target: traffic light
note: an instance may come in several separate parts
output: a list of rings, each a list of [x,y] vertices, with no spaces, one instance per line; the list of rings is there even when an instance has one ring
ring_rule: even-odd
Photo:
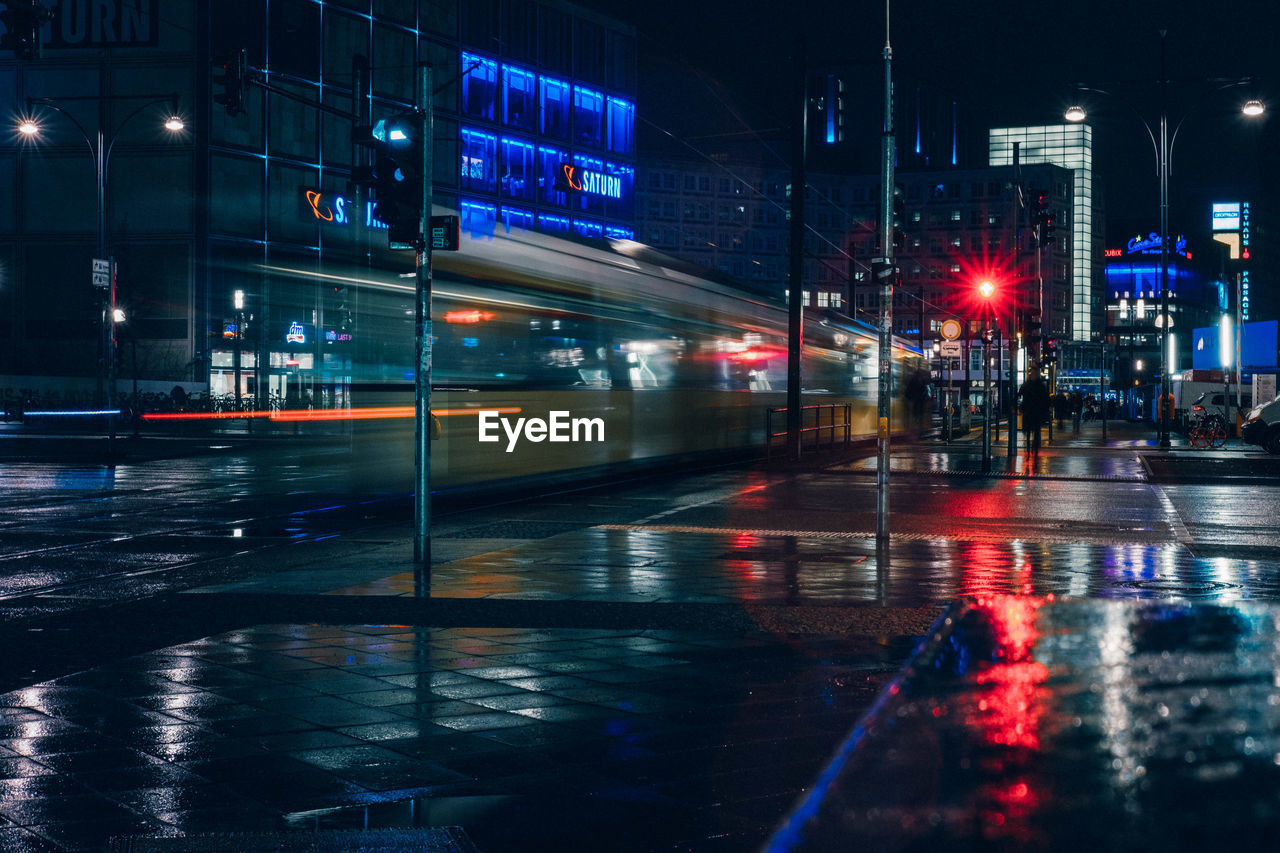
[[[4,8],[0,12],[0,20],[4,25],[7,33],[1,46],[10,49],[16,58],[23,60],[33,60],[39,58],[41,51],[41,40],[40,31],[45,22],[53,19],[53,13],[36,0],[0,0]]]
[[[1042,326],[1040,314],[1036,311],[1032,310],[1030,311],[1020,312],[1020,316],[1019,331],[1023,338],[1028,344],[1032,341],[1039,337]]]
[[[356,127],[352,133],[353,142],[372,148],[374,153],[374,165],[354,170],[352,177],[353,182],[372,186],[375,198],[373,217],[389,228],[389,249],[420,249],[424,247],[422,236],[423,199],[422,172],[423,118],[416,112],[407,112],[379,121],[371,127]]]
[[[1055,339],[1042,339],[1041,355],[1042,354],[1041,360],[1042,364],[1052,364],[1058,362],[1058,341]]]
[[[1032,224],[1035,229],[1037,244],[1044,245],[1055,230],[1055,221],[1048,204],[1048,196],[1046,192],[1038,191],[1032,199],[1031,218]]]
[[[223,105],[228,116],[235,116],[245,112],[244,103],[249,71],[247,64],[246,50],[242,49],[233,56],[217,64],[223,71],[222,75],[215,77],[214,82],[222,88],[223,92],[213,95],[214,102]]]

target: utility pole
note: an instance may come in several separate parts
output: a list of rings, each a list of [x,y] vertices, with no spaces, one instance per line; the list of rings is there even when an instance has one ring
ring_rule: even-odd
[[[801,454],[802,401],[801,394],[801,361],[803,345],[804,247],[804,214],[805,202],[808,95],[804,35],[797,35],[793,59],[797,102],[793,105],[800,111],[794,115],[790,203],[789,210],[790,226],[788,316],[787,427],[787,458],[792,462],[799,461]]]
[[[889,543],[889,495],[891,383],[891,356],[892,304],[895,273],[893,255],[894,152],[893,113],[893,94],[891,70],[892,54],[889,25],[890,0],[885,0],[885,25],[886,39],[882,54],[884,62],[884,113],[882,129],[881,192],[881,214],[880,229],[882,256],[872,262],[872,278],[879,286],[878,375],[877,488],[876,538],[878,551],[884,552]]]
[[[420,70],[418,90],[421,202],[418,250],[416,254],[416,320],[417,366],[415,388],[415,580],[416,593],[422,594],[429,590],[430,556],[430,530],[431,407],[431,392],[433,333],[431,312],[432,303],[431,234],[433,163],[433,98],[431,66],[424,64]]]

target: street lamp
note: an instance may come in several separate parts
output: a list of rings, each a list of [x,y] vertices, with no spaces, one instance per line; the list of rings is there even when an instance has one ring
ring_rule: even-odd
[[[1156,319],[1165,337],[1161,347],[1161,385],[1159,399],[1158,442],[1161,449],[1170,447],[1168,415],[1165,400],[1170,392],[1169,364],[1166,360],[1172,320],[1169,312],[1168,287],[1168,186],[1171,153],[1181,126],[1195,105],[1178,120],[1171,137],[1168,128],[1166,49],[1166,30],[1160,29],[1159,33],[1161,41],[1160,66],[1160,112],[1157,141],[1156,132],[1140,111],[1130,105],[1145,127],[1152,142],[1156,158],[1160,192],[1160,316]],[[1262,115],[1266,108],[1261,100],[1252,97],[1242,107],[1242,113],[1250,118]],[[1087,111],[1080,105],[1075,103],[1064,112],[1064,118],[1071,122],[1081,122],[1087,118]],[[1245,78],[1226,82],[1214,88],[1211,92],[1251,83],[1251,79]],[[1110,91],[1079,85],[1080,90],[1111,96]]]
[[[38,138],[42,130],[38,118],[32,111],[38,105],[54,110],[67,118],[80,134],[88,148],[90,157],[95,169],[97,228],[97,252],[95,259],[107,260],[109,273],[104,291],[102,317],[103,345],[106,378],[106,405],[108,424],[108,462],[114,465],[115,415],[115,362],[117,338],[115,325],[123,320],[123,312],[117,320],[115,260],[107,257],[106,190],[108,183],[110,157],[119,134],[132,120],[148,108],[163,103],[171,107],[162,126],[170,133],[180,132],[186,128],[177,108],[178,95],[172,93],[164,95],[96,95],[31,98],[27,100],[28,115],[21,120],[17,129],[25,137],[32,140]],[[108,137],[100,123],[92,138],[75,116],[57,102],[86,101],[104,102],[117,100],[143,100],[143,104],[126,116]]]

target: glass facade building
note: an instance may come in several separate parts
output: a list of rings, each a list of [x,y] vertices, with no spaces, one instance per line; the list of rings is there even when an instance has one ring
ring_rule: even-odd
[[[1013,164],[1014,144],[1018,145],[1020,164],[1051,164],[1074,170],[1070,226],[1073,257],[1072,316],[1071,337],[1078,341],[1092,340],[1100,331],[1101,299],[1095,287],[1101,253],[1095,238],[1100,238],[1101,221],[1095,221],[1092,151],[1092,128],[1086,125],[1069,124],[1044,126],[995,128],[989,131],[989,166],[1007,166]]]
[[[16,124],[30,98],[80,97],[61,104],[91,138],[100,127],[113,144],[104,201],[106,254],[118,262],[118,296],[131,318],[123,340],[137,348],[137,371],[144,384],[228,393],[236,360],[242,388],[286,398],[341,394],[354,354],[367,364],[404,362],[393,336],[352,328],[360,297],[325,276],[357,269],[385,272],[413,269],[413,254],[390,251],[366,200],[350,182],[353,168],[369,162],[370,150],[352,143],[352,127],[413,109],[419,63],[433,67],[434,203],[459,214],[475,237],[511,227],[600,236],[633,236],[636,65],[634,28],[560,0],[156,0],[130,27],[88,28],[72,13],[46,28],[44,57],[33,64],[0,55],[0,111]],[[94,166],[76,129],[51,107],[36,106],[44,131],[37,142],[11,132],[0,135],[0,296],[4,304],[0,376],[28,376],[4,384],[31,389],[59,386],[81,397],[92,395],[102,355],[100,301],[89,285],[90,261],[97,253]],[[242,114],[232,116],[211,98],[221,92],[219,63],[241,50],[264,85],[247,87]],[[609,193],[565,192],[556,177],[566,166],[586,171]],[[140,5],[122,0],[68,6],[102,8],[123,20]],[[187,130],[169,135],[159,126],[175,101]],[[232,308],[235,292],[244,293],[243,315]],[[155,94],[164,101],[133,116]],[[72,41],[63,28],[94,35]]]

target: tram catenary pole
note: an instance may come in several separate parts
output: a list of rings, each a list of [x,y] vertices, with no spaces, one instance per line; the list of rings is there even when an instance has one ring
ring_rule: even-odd
[[[788,314],[787,423],[787,457],[791,462],[799,461],[801,454],[802,403],[801,392],[801,360],[803,345],[803,328],[804,264],[803,253],[805,192],[806,176],[805,172],[808,102],[805,60],[805,42],[803,34],[796,38],[794,57],[794,69],[797,89],[798,111],[794,120],[790,202],[789,206],[790,226]]]
[[[892,305],[894,279],[893,246],[894,142],[893,125],[893,92],[891,71],[892,55],[889,26],[890,0],[885,0],[885,23],[886,41],[883,49],[884,69],[884,115],[882,129],[881,204],[880,236],[882,257],[873,260],[873,278],[879,286],[877,478],[876,542],[878,550],[887,548],[889,541],[889,497],[888,493],[890,458],[891,349]]]
[[[416,326],[417,366],[415,388],[415,519],[414,556],[417,567],[415,579],[418,592],[424,592],[429,573],[431,550],[430,546],[431,388],[433,335],[432,320],[432,282],[430,228],[432,209],[433,154],[432,68],[424,64],[420,69],[418,96],[421,187],[421,215],[419,233],[420,242],[416,258]]]

